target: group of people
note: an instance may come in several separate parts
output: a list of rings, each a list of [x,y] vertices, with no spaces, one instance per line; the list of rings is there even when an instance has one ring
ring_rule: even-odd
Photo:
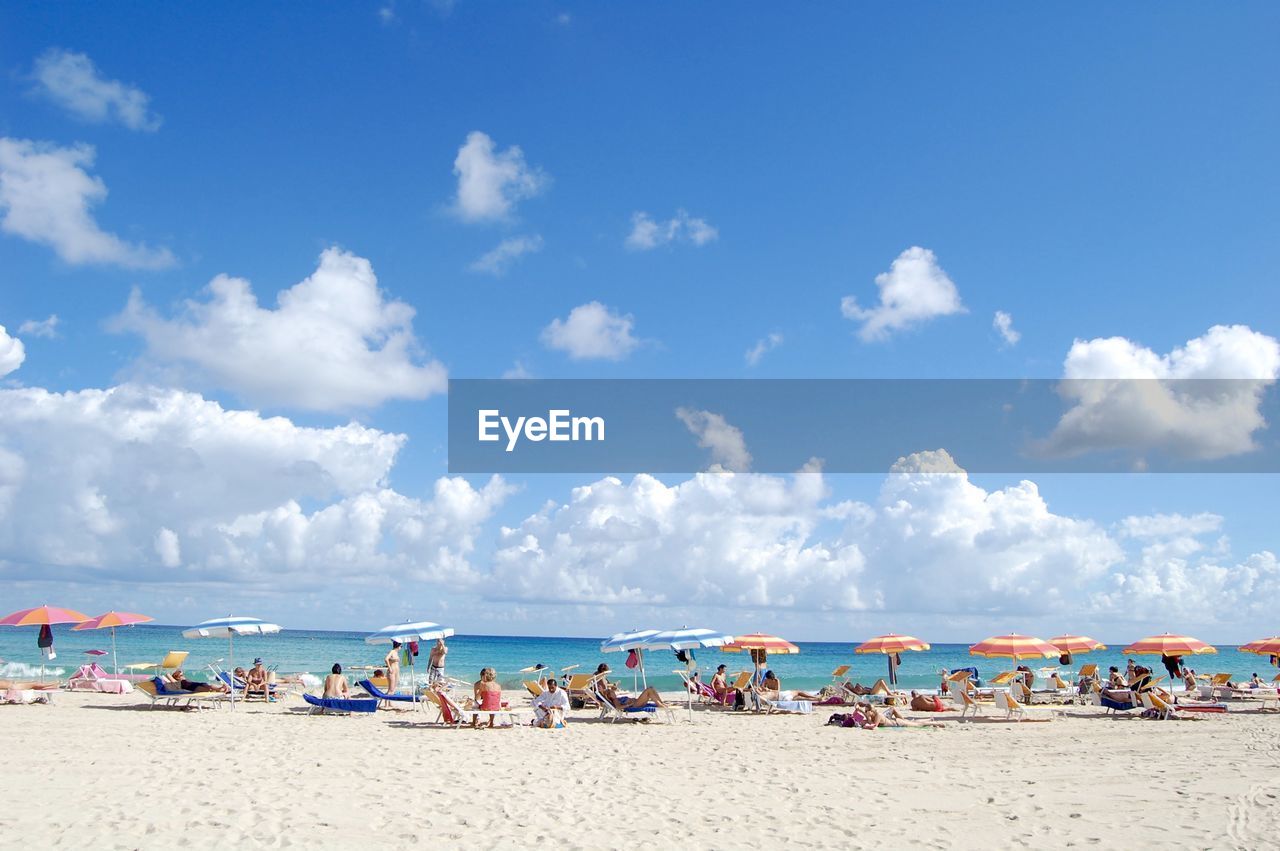
[[[248,669],[237,667],[232,671],[233,681],[242,688],[245,698],[259,693],[270,702],[276,701],[272,691],[271,672],[266,669],[261,658],[255,658],[253,665]],[[191,680],[186,677],[183,669],[177,668],[169,675],[161,678],[169,685],[182,691],[193,693],[230,693],[232,687],[226,682],[221,680],[213,683]]]

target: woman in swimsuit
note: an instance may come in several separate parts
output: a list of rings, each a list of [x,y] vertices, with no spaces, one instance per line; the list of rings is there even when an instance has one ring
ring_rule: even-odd
[[[398,688],[400,668],[399,650],[401,646],[400,642],[393,641],[390,649],[383,660],[387,668],[388,694],[395,694]]]
[[[489,728],[495,728],[495,713],[502,711],[501,688],[496,679],[496,671],[490,667],[484,667],[480,673],[480,678],[473,686],[474,702],[479,711],[489,711]],[[472,718],[472,727],[477,729],[478,725],[479,712],[474,712]]]
[[[322,698],[337,698],[346,699],[350,698],[349,686],[346,679],[342,674],[341,664],[335,663],[331,669],[331,674],[326,677],[323,686]]]

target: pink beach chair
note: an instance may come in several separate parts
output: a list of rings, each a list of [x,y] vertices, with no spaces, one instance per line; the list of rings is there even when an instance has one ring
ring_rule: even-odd
[[[96,663],[81,666],[68,680],[68,688],[74,691],[85,691],[115,694],[126,694],[132,690],[133,684],[126,680],[113,678]]]

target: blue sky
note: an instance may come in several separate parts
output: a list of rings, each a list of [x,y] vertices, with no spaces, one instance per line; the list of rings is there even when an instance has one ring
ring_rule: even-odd
[[[408,435],[384,481],[407,499],[428,500],[444,472],[445,395],[391,395],[373,404],[297,405],[216,375],[155,337],[220,273],[248,279],[262,308],[314,271],[322,251],[335,246],[370,262],[384,297],[412,306],[413,365],[436,361],[454,377],[497,377],[518,365],[535,377],[1059,377],[1074,341],[1121,337],[1162,356],[1220,326],[1244,326],[1267,340],[1277,335],[1280,198],[1277,31],[1280,11],[1261,3],[1207,11],[1192,4],[1083,9],[829,6],[780,15],[774,7],[618,6],[401,3],[307,8],[11,5],[0,11],[0,136],[53,146],[92,145],[95,158],[80,167],[109,190],[90,210],[98,229],[173,256],[165,268],[124,268],[120,262],[73,262],[39,238],[0,232],[0,322],[26,349],[7,386],[66,392],[136,383],[180,388],[209,400],[328,430],[354,420],[380,432]],[[1037,477],[1052,513],[1112,527],[1126,516],[1220,514],[1195,561],[1231,537],[1225,566],[1276,548],[1270,517],[1277,489],[1271,476],[1237,477]],[[189,583],[132,575],[120,560],[141,545],[116,541],[85,578],[74,557],[27,549],[12,534],[0,558],[14,583],[76,581],[63,591],[93,607],[93,582],[146,580],[135,593],[180,617],[219,593],[211,562]],[[840,305],[851,294],[863,309],[877,304],[876,278],[912,245],[927,248],[963,304],[868,342]],[[34,76],[48,50],[87,56],[96,77],[145,94],[144,126],[79,116]],[[498,160],[518,145],[521,173],[537,186],[511,196],[506,215],[460,215],[455,159],[473,132],[485,133]],[[521,479],[477,529],[467,559],[486,576],[503,526],[518,527],[548,499],[562,505],[588,477]],[[581,358],[548,344],[544,328],[592,301],[632,321],[625,353]],[[893,619],[888,605],[861,600],[813,625],[799,601],[775,622],[817,639]],[[467,628],[506,604],[421,566]],[[588,607],[626,605],[610,591],[520,601],[534,619]],[[876,501],[884,477],[828,476],[832,501]],[[471,268],[506,239],[537,240],[499,276]],[[576,614],[589,632],[614,618],[685,617],[641,595],[657,608]],[[111,330],[135,287],[160,324]],[[675,236],[646,250],[626,244],[640,212]],[[316,596],[299,625],[346,624],[343,606]],[[41,455],[14,432],[0,446],[31,464]],[[995,311],[1008,312],[1020,339],[1009,345],[993,325]],[[748,599],[717,612],[725,620],[760,618]],[[56,313],[55,337],[16,330]],[[973,476],[988,493],[1017,484],[1017,477]],[[298,492],[304,512],[320,510],[333,494]],[[849,519],[825,516],[811,534],[849,537],[829,529]],[[745,353],[772,334],[781,338],[750,364]],[[349,620],[376,626],[380,614],[364,605]],[[968,637],[962,611],[941,626]],[[785,577],[773,577],[769,595],[785,596]],[[1140,558],[1134,543],[1112,572]]]

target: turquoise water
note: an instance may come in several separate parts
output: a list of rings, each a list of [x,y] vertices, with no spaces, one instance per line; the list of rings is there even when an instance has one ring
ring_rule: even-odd
[[[600,639],[461,635],[450,638],[447,673],[462,680],[475,680],[481,667],[494,666],[504,687],[519,687],[520,669],[540,662],[557,670],[576,663],[580,672],[591,672],[601,660],[609,663],[618,679],[627,683],[630,672],[624,668],[625,654],[599,652]],[[282,672],[326,673],[335,661],[345,666],[380,665],[388,647],[364,644],[364,632],[286,630],[276,635],[236,638],[234,646],[235,664],[246,665],[257,655]],[[852,665],[848,676],[867,685],[885,674],[886,664],[883,656],[854,656],[853,643],[800,642],[801,654],[770,659],[785,688],[816,689],[831,681],[831,671],[840,664]],[[185,668],[190,676],[217,659],[229,667],[227,639],[184,639],[180,627],[145,624],[116,631],[120,664],[159,660],[169,649],[190,651]],[[984,680],[1012,666],[1008,660],[988,660],[969,657],[966,644],[936,645],[929,652],[904,654],[898,680],[904,687],[934,688],[938,684],[938,668],[976,666]],[[38,674],[40,663],[35,628],[0,628],[0,676],[20,677]],[[47,666],[48,675],[65,677],[88,658],[82,651],[93,648],[110,650],[110,631],[74,632],[68,627],[54,627],[57,659]],[[1256,671],[1268,681],[1275,673],[1265,658],[1223,647],[1217,655],[1190,658],[1186,662],[1200,672],[1230,672],[1238,679]],[[671,671],[680,666],[669,652],[652,652],[644,657],[649,682],[664,690],[679,690],[679,680]],[[746,656],[712,649],[697,651],[697,661],[705,676],[723,662],[732,673],[750,666]],[[1080,656],[1062,670],[1074,672],[1084,662],[1125,667],[1123,655],[1108,650]],[[425,673],[425,647],[417,673]],[[109,655],[98,661],[110,671]],[[1147,663],[1158,667],[1158,657],[1146,657]],[[1039,662],[1028,662],[1034,670]],[[1057,660],[1043,660],[1045,666]]]

